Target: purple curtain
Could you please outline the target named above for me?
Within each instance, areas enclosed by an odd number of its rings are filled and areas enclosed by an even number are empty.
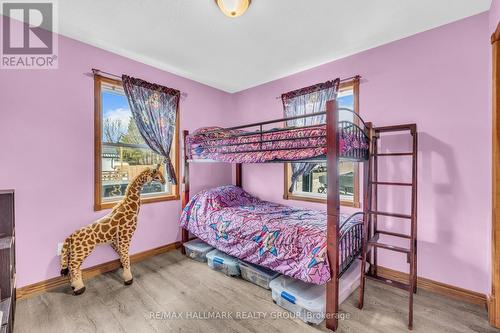
[[[332,81],[329,81],[286,93],[282,95],[282,99],[285,117],[290,117],[326,111],[326,102],[330,100],[336,100],[339,88],[340,80],[336,79]],[[315,163],[311,163],[295,162],[291,164],[292,170],[291,185],[288,192],[292,192],[299,177],[312,171],[318,165]],[[287,126],[295,127],[321,124],[326,122],[326,115],[303,118],[287,121]]]
[[[158,154],[163,156],[165,160],[166,178],[172,185],[177,185],[177,182],[174,168],[170,158],[171,147],[176,127],[177,113],[180,97],[180,91],[144,81],[124,75],[122,77],[124,91],[128,99],[133,116],[141,135],[149,147]]]

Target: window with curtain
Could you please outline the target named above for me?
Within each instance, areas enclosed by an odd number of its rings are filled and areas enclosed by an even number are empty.
[[[311,172],[298,177],[290,192],[292,184],[292,168],[291,163],[285,163],[284,196],[285,199],[326,203],[327,185],[326,163],[321,163],[315,166]],[[341,162],[339,167],[340,171],[339,184],[340,190],[341,206],[360,207],[359,196],[359,177],[358,164],[351,162]],[[339,107],[348,108],[354,110],[354,112],[359,113],[359,80],[354,80],[341,84],[337,98]],[[354,121],[353,116],[345,112],[340,112],[340,120]]]
[[[122,199],[128,184],[137,175],[145,169],[161,164],[160,170],[165,173],[164,157],[154,152],[145,142],[134,119],[126,96],[121,81],[95,75],[95,82],[95,201],[95,210],[99,210],[113,207],[118,201]],[[162,201],[179,199],[178,187],[168,182],[164,185],[154,182],[144,185],[141,194],[142,203]],[[171,159],[175,170],[178,170],[178,130],[176,130],[172,144]]]

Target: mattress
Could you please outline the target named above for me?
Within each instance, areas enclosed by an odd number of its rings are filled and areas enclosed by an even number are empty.
[[[322,211],[291,207],[261,200],[234,186],[225,186],[200,192],[191,199],[182,212],[180,225],[201,239],[219,250],[243,260],[266,267],[286,275],[309,283],[324,284],[331,278],[329,264],[326,251],[326,213]],[[361,242],[361,231],[362,219],[358,216],[341,215],[340,236],[357,227],[356,232],[352,232],[345,239],[344,251],[349,253],[340,253],[339,257],[345,261],[355,259],[347,254],[358,252]]]
[[[261,132],[247,132],[239,130],[226,130],[216,127],[208,127],[199,129],[186,138],[186,152],[189,159],[208,159],[217,161],[237,163],[259,163],[277,161],[297,161],[325,157],[327,152],[326,139],[326,124],[312,126],[269,130]],[[354,159],[361,159],[366,158],[369,146],[365,134],[354,127],[339,129],[339,156]]]

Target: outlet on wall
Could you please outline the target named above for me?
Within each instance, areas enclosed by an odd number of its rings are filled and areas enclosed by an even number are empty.
[[[57,246],[57,255],[60,256],[62,251],[63,245],[65,243],[58,243]]]

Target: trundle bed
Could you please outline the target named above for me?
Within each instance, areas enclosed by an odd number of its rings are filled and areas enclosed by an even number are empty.
[[[350,109],[337,108],[336,100],[326,101],[326,111],[244,125],[230,128],[211,127],[198,130],[191,135],[184,130],[184,184],[182,201],[183,209],[181,221],[183,243],[189,240],[189,231],[202,240],[226,253],[252,263],[261,265],[286,275],[309,283],[326,284],[326,327],[335,331],[338,324],[337,315],[339,307],[339,279],[361,253],[364,218],[367,217],[367,207],[361,212],[348,216],[340,213],[339,176],[339,161],[346,160],[364,163],[364,194],[368,186],[367,179],[371,124],[365,122]],[[242,190],[242,163],[304,162],[321,163],[326,161],[328,178],[327,212],[290,207],[260,200]],[[189,164],[198,162],[227,162],[236,164],[236,186],[225,186],[200,192],[190,200],[189,193]],[[296,127],[285,127],[288,121],[326,115],[326,123],[319,125]],[[339,113],[350,113],[352,121],[339,121]],[[341,80],[337,79],[333,83],[337,92]]]

